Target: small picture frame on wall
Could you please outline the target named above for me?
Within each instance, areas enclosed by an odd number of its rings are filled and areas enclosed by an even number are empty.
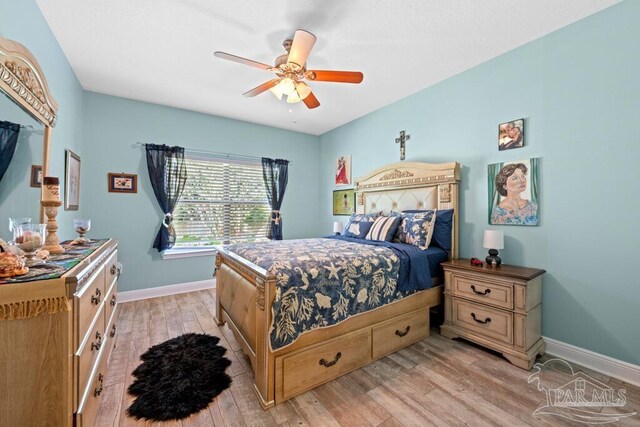
[[[335,180],[335,186],[344,185],[351,185],[351,156],[340,156],[336,159]]]
[[[42,166],[40,165],[32,165],[31,168],[31,173],[30,186],[36,188],[41,188],[42,184]]]
[[[65,210],[79,210],[79,199],[80,191],[79,187],[80,181],[80,171],[81,161],[78,155],[67,149],[65,152],[65,189],[64,194]]]
[[[516,148],[520,148],[524,146],[525,132],[525,122],[524,118],[519,119],[504,123],[499,125],[498,144],[499,151],[501,151]]]
[[[108,191],[114,193],[137,193],[137,174],[113,173],[108,173]]]
[[[355,189],[347,189],[343,190],[333,190],[333,215],[350,215],[355,212]]]

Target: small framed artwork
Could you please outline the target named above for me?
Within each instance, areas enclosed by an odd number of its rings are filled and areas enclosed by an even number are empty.
[[[488,174],[489,204],[488,208],[489,218],[489,224],[496,225],[517,225],[534,226],[538,225],[540,212],[539,208],[540,190],[538,178],[539,162],[538,157],[529,159],[512,161],[501,163],[492,164],[488,166]]]
[[[355,189],[347,189],[343,190],[333,190],[333,215],[350,215],[355,212]]]
[[[351,156],[341,156],[336,159],[335,180],[335,185],[351,185]]]
[[[137,193],[137,174],[113,173],[108,173],[108,191],[115,193]]]
[[[79,210],[79,200],[80,190],[79,186],[80,182],[80,171],[81,161],[78,155],[67,149],[65,152],[66,155],[65,160],[65,193],[64,191],[65,210]]]
[[[524,135],[525,137],[524,119],[519,119],[508,122],[499,125],[498,146],[500,151],[516,148],[520,148],[524,146]]]
[[[31,168],[31,173],[30,186],[36,188],[40,188],[42,185],[42,166],[38,165],[32,165]]]

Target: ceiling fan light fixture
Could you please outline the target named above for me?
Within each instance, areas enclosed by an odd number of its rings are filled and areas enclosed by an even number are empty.
[[[289,77],[284,77],[277,86],[279,86],[283,94],[287,95],[291,95],[296,89],[294,81]]]
[[[300,100],[304,100],[311,92],[311,88],[303,82],[298,82],[296,86],[296,91],[300,99]]]
[[[293,104],[301,101],[301,99],[297,91],[294,90],[292,93],[287,96],[287,103]]]
[[[282,86],[281,88],[280,83],[279,83],[270,89],[271,93],[279,100],[281,100],[283,95]]]

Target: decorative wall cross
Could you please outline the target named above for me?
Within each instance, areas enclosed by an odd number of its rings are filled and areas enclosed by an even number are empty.
[[[399,137],[395,139],[395,142],[400,144],[400,159],[401,161],[405,159],[405,145],[406,141],[410,140],[410,135],[406,134],[405,130],[402,130]]]

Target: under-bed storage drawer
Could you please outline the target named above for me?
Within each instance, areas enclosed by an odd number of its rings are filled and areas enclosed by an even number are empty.
[[[487,306],[481,306],[476,304],[453,298],[453,324],[463,328],[481,333],[483,336],[511,344],[513,343],[513,313],[498,309],[491,308]]]
[[[385,355],[396,351],[421,339],[429,335],[429,310],[418,310],[398,319],[376,325],[372,328],[373,350],[373,358],[376,359]]]
[[[371,360],[370,349],[370,330],[355,332],[283,358],[283,394],[285,400],[302,392],[315,387],[361,366]]]
[[[453,281],[453,287],[452,291],[453,295],[462,297],[483,303],[507,309],[513,309],[513,286],[506,284],[491,283],[469,277],[462,277],[454,276]]]

